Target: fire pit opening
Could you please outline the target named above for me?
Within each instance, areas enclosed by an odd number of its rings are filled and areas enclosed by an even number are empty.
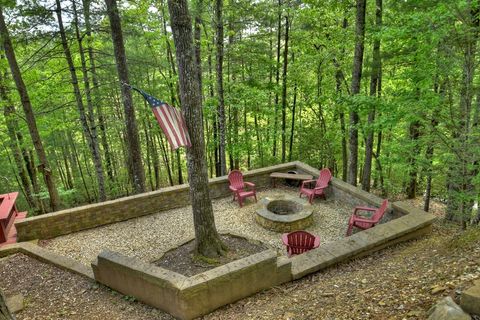
[[[267,229],[278,232],[288,232],[296,230],[303,230],[313,223],[313,212],[312,207],[307,200],[292,196],[279,194],[271,197],[266,197],[260,200],[257,206],[255,219],[258,224]]]
[[[267,206],[267,210],[268,210],[275,214],[280,215],[287,215],[294,214],[300,212],[303,208],[300,204],[292,201],[286,200],[272,200]]]

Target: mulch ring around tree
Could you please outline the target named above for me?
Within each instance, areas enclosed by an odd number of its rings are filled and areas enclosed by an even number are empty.
[[[266,250],[267,246],[260,242],[229,234],[225,234],[220,236],[223,242],[228,248],[228,250],[225,255],[217,258],[197,258],[193,253],[195,243],[194,239],[178,247],[168,251],[158,260],[154,261],[153,264],[189,277],[206,271],[215,268],[260,252]]]

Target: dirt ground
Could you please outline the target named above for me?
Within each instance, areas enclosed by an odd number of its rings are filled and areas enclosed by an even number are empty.
[[[460,292],[472,285],[474,279],[480,279],[480,227],[462,233],[457,226],[437,222],[430,236],[386,249],[367,257],[316,273],[294,282],[288,283],[249,297],[219,309],[208,315],[204,319],[400,319],[426,319],[428,309],[443,296],[451,295],[457,302]],[[8,295],[22,293],[25,297],[26,309],[16,315],[18,319],[173,319],[169,315],[119,294],[86,278],[67,272],[22,255],[14,255],[0,260],[0,288]]]
[[[162,256],[162,258],[154,262],[155,265],[171,270],[189,277],[242,258],[258,253],[267,249],[266,246],[259,242],[250,241],[245,238],[230,235],[221,235],[221,239],[228,249],[225,255],[209,261],[203,261],[196,259],[192,253],[194,246],[194,240],[190,241],[176,248],[169,251]]]

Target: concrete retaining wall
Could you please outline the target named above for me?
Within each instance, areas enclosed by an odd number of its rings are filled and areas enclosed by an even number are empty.
[[[25,219],[15,223],[18,241],[26,241],[36,239],[46,239],[78,231],[125,220],[188,205],[190,201],[188,183],[155,191],[104,202],[68,209]],[[296,162],[289,163],[253,170],[244,173],[245,180],[255,183],[258,189],[269,186],[270,182],[269,174],[273,172],[286,172],[296,168]],[[209,180],[210,196],[214,198],[225,197],[231,193],[228,188],[228,178],[224,176]]]
[[[131,258],[126,257],[114,252],[106,251],[102,252],[92,266],[96,280],[126,295],[133,296],[145,303],[163,310],[180,319],[192,319],[208,313],[224,305],[231,303],[260,291],[291,280],[291,262],[286,259],[278,258],[276,252],[272,250],[267,250],[260,253],[238,260],[191,277],[186,277],[180,274]]]

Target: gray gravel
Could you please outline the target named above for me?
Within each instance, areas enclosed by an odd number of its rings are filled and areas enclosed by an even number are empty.
[[[82,231],[40,242],[41,245],[60,254],[68,256],[85,264],[89,265],[103,249],[107,249],[148,262],[159,259],[165,252],[185,242],[194,237],[193,219],[190,206],[166,211],[150,215],[104,226]],[[268,246],[283,254],[285,250],[280,239],[281,234],[264,229],[255,222],[255,204],[253,198],[246,200],[243,209],[239,207],[237,202],[233,202],[231,197],[213,200],[213,206],[217,228],[220,233],[233,233],[264,242]],[[348,219],[352,211],[351,207],[333,200],[325,200],[316,198],[313,205],[314,224],[305,230],[321,237],[321,244],[334,241],[343,237],[347,227]],[[257,199],[281,193],[298,196],[297,188],[278,187],[274,189],[257,191]]]

